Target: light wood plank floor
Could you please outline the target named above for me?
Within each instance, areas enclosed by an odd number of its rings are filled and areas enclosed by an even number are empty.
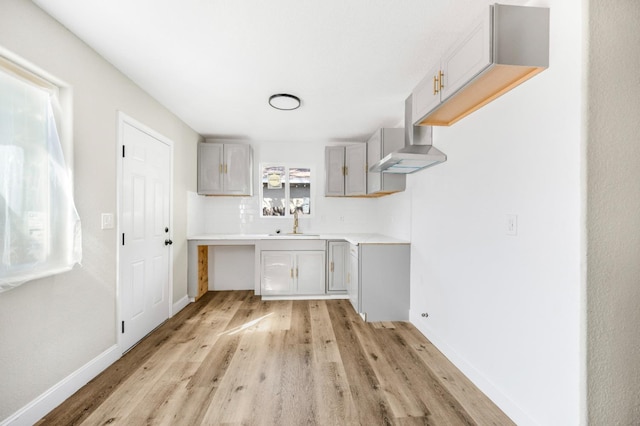
[[[263,301],[248,291],[210,292],[158,328],[119,360],[38,423],[44,425],[365,425],[509,425],[513,423],[408,322],[364,323],[346,300],[314,301]]]

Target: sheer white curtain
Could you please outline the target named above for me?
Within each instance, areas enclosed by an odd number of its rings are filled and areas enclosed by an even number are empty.
[[[72,184],[65,165],[52,107],[53,94],[0,69],[0,293],[32,279],[67,271],[82,259],[80,221],[72,198]]]

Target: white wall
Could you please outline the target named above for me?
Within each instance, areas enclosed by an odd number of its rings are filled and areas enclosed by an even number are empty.
[[[581,234],[583,221],[581,169],[583,165],[582,118],[582,0],[526,1],[530,5],[551,6],[550,65],[549,69],[449,128],[435,128],[434,144],[449,156],[445,164],[409,176],[409,190],[411,194],[411,321],[519,425],[578,425],[582,416],[581,389],[583,354],[581,349],[582,315]],[[506,235],[506,214],[518,215],[518,235]],[[428,312],[428,319],[421,318],[421,312]]]
[[[640,32],[637,27],[640,20],[640,3],[632,0],[611,2],[590,1],[589,17],[588,141],[588,291],[588,393],[589,423],[594,425],[615,424],[625,425],[638,424],[640,417],[640,334],[637,329],[640,322],[640,213],[640,60]]]
[[[196,144],[198,135],[30,1],[24,0],[3,0],[0,15],[0,48],[11,52],[70,85],[73,93],[74,186],[76,204],[83,224],[83,263],[71,272],[27,283],[0,296],[0,419],[4,419],[95,358],[116,343],[116,230],[100,230],[100,214],[104,212],[116,213],[116,175],[117,111],[122,111],[175,142],[173,240],[174,302],[186,295],[186,218],[187,190],[195,191]]]

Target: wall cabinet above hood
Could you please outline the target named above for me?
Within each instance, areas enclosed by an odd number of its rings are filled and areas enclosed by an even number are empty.
[[[449,49],[438,65],[433,67],[413,91],[413,116],[415,125],[449,126],[547,68],[549,63],[549,8],[515,6],[495,4],[472,27],[460,41]]]

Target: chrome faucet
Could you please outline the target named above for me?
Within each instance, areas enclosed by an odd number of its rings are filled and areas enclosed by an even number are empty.
[[[299,233],[298,230],[299,225],[298,220],[298,211],[297,206],[294,211],[294,217],[293,230],[293,234],[297,234]]]

